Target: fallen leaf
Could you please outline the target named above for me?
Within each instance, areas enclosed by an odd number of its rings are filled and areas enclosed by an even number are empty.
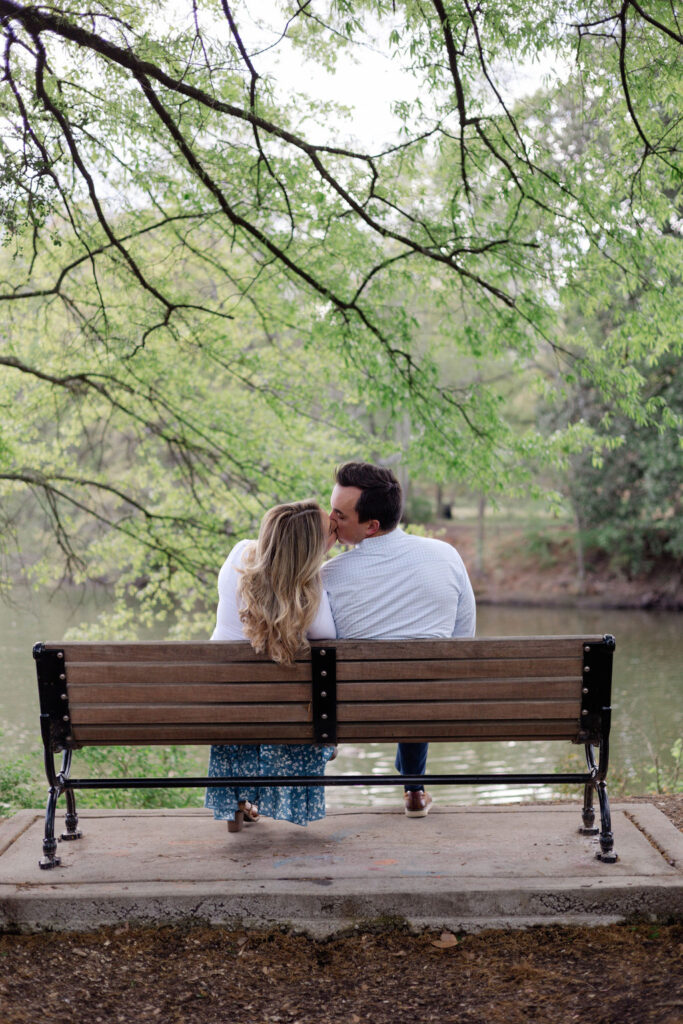
[[[443,931],[439,939],[431,942],[432,946],[439,949],[446,949],[454,947],[458,944],[458,940],[456,936],[447,931]]]

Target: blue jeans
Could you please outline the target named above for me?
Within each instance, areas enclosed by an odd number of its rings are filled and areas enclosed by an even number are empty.
[[[396,770],[403,775],[424,775],[426,766],[429,743],[399,743],[398,745],[395,763]],[[414,784],[409,784],[404,787],[406,792],[413,791],[423,791],[425,786]]]

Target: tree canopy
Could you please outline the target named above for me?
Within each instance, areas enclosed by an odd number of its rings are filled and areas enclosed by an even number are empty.
[[[97,2],[84,8],[73,0],[46,6],[0,0],[3,39],[0,297],[0,481],[5,547],[28,502],[36,502],[64,559],[56,560],[38,531],[34,551],[76,578],[117,573],[123,595],[133,586],[151,614],[162,603],[181,600],[187,613],[202,603],[230,537],[246,533],[268,503],[326,489],[332,462],[351,455],[402,459],[412,468],[488,490],[532,480],[539,464],[562,463],[573,453],[618,443],[604,419],[571,415],[555,431],[519,426],[509,410],[511,381],[522,381],[528,395],[565,396],[577,381],[588,382],[620,417],[676,430],[679,412],[648,392],[644,368],[681,354],[681,27],[671,3],[590,2],[573,12],[555,0],[471,3],[467,0],[342,0]],[[399,133],[387,144],[362,144],[335,105],[317,95],[316,74],[338,68],[340,106],[351,64],[377,48],[415,82],[413,99],[396,101]],[[618,289],[622,313],[602,331],[568,330],[563,308],[571,303],[596,322]],[[281,50],[311,69],[309,90],[292,93],[272,58]],[[555,71],[530,95],[515,90],[513,71],[536,61]]]

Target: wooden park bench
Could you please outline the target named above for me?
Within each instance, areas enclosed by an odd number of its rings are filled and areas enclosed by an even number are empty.
[[[428,786],[447,784],[578,784],[584,787],[582,835],[599,834],[599,860],[616,861],[605,779],[608,765],[612,658],[616,641],[609,636],[580,636],[387,641],[319,641],[291,667],[282,667],[255,653],[247,643],[42,643],[35,646],[46,772],[49,785],[41,868],[59,866],[54,830],[57,801],[64,792],[67,806],[62,841],[80,838],[75,800],[75,789],[282,785],[398,785],[423,781],[413,776],[389,775],[71,779],[72,751],[91,746],[247,743],[444,742],[554,740],[585,744],[587,773],[428,775],[423,779]],[[594,826],[593,793],[597,790],[602,828]],[[56,770],[54,754],[62,752],[61,770]]]

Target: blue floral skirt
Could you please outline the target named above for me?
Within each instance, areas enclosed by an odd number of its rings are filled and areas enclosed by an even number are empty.
[[[211,747],[208,776],[234,776],[321,775],[335,748],[298,744],[270,745],[215,745]],[[205,806],[213,811],[215,820],[233,820],[238,807],[238,802],[247,800],[258,805],[259,814],[305,826],[308,822],[324,818],[325,814],[324,786],[300,786],[293,787],[210,787],[206,789]]]

